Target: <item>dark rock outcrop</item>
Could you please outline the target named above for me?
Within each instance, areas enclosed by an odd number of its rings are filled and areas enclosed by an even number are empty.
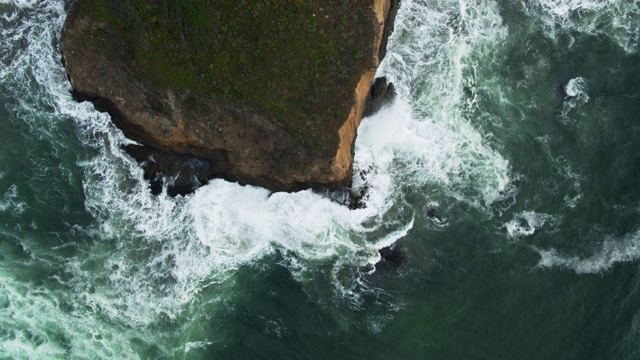
[[[375,266],[375,270],[378,272],[388,273],[391,272],[398,272],[406,262],[406,254],[400,247],[397,243],[393,244],[393,245],[380,249],[379,252],[381,259]]]
[[[440,222],[442,221],[442,217],[441,217],[439,208],[435,205],[428,205],[425,210],[425,214],[427,218],[436,221]]]
[[[372,115],[379,111],[380,109],[394,100],[396,95],[394,85],[387,81],[386,77],[381,77],[375,79],[368,96],[363,113],[363,117],[367,117]]]
[[[351,180],[354,142],[376,69],[382,57],[398,6],[398,0],[328,0],[324,2],[270,2],[266,0],[249,0],[238,3],[207,0],[196,3],[164,0],[115,2],[100,0],[70,0],[68,16],[63,29],[61,48],[65,65],[76,99],[93,103],[98,110],[107,112],[126,136],[140,143],[143,147],[128,147],[127,152],[144,165],[146,178],[151,181],[154,193],[160,189],[163,176],[173,178],[170,194],[184,194],[215,177],[261,186],[276,191],[292,191],[311,187],[341,189]],[[376,108],[394,89],[387,85],[383,95],[372,95],[370,108]]]
[[[185,195],[194,191],[201,186],[206,184],[211,178],[223,176],[224,172],[215,171],[218,169],[223,169],[227,166],[228,160],[224,152],[220,153],[217,160],[199,158],[190,156],[168,153],[148,147],[136,145],[127,145],[124,150],[132,157],[141,164],[144,170],[144,178],[150,182],[151,190],[154,195],[159,195],[162,191],[163,185],[167,185],[167,192],[169,196]]]

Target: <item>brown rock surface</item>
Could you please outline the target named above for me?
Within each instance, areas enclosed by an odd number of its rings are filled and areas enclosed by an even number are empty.
[[[300,126],[285,121],[274,113],[268,103],[263,103],[248,96],[214,96],[188,87],[156,81],[146,63],[140,59],[140,46],[145,49],[145,40],[138,44],[122,34],[136,29],[119,28],[92,12],[92,0],[76,0],[72,4],[64,27],[61,48],[66,68],[76,99],[92,101],[98,110],[109,112],[114,122],[127,136],[148,148],[144,151],[137,149],[134,157],[141,162],[152,153],[156,162],[165,153],[172,163],[183,161],[189,168],[182,172],[177,165],[153,167],[158,173],[168,175],[162,169],[172,168],[175,174],[192,174],[188,159],[193,158],[207,170],[188,181],[199,185],[212,177],[220,177],[245,184],[257,185],[276,191],[291,191],[311,187],[342,188],[350,182],[353,162],[353,145],[377,66],[384,51],[380,48],[386,41],[398,4],[397,0],[353,0],[368,4],[357,9],[360,29],[357,36],[364,36],[370,45],[363,49],[367,67],[353,68],[361,72],[349,76],[358,81],[349,102],[336,95],[335,99],[325,98],[318,100],[318,106],[334,101],[338,110],[342,106],[350,109],[345,119],[322,119],[321,126],[309,126],[309,133],[300,132]],[[298,119],[301,123],[309,125],[314,110],[304,109],[299,112],[310,117]],[[277,89],[279,97],[296,89],[287,90],[288,82],[282,81]],[[333,13],[322,9],[317,9],[320,16],[324,10],[328,20]],[[149,169],[146,177],[153,181],[153,171]],[[340,0],[332,0],[323,5],[329,7]],[[314,96],[312,92],[293,96]],[[342,113],[336,109],[335,117]]]

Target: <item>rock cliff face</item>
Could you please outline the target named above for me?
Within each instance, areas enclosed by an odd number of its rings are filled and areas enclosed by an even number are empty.
[[[398,0],[341,0],[311,1],[241,0],[237,1],[191,0],[133,0],[126,2],[103,0],[75,0],[71,4],[62,35],[61,47],[66,69],[77,99],[91,101],[99,111],[107,111],[124,134],[143,145],[128,147],[130,154],[145,165],[145,176],[158,187],[159,175],[173,176],[178,183],[172,194],[185,194],[216,176],[277,191],[290,191],[311,187],[341,188],[350,182],[353,159],[353,145],[377,66],[380,62],[398,5]]]

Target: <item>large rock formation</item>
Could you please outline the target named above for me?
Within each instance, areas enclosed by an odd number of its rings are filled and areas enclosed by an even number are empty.
[[[75,0],[71,4],[62,35],[61,47],[66,69],[77,99],[92,101],[98,110],[107,111],[126,136],[140,143],[143,147],[129,146],[129,154],[146,165],[145,177],[157,183],[159,174],[171,175],[183,182],[174,193],[187,193],[214,176],[244,183],[262,186],[275,191],[289,191],[311,187],[341,188],[351,180],[354,141],[376,69],[381,59],[399,0],[336,0],[314,1],[239,0],[235,1],[193,0]]]

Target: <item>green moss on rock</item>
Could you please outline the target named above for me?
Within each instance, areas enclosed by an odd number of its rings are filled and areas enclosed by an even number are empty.
[[[226,1],[202,0],[133,0],[127,1],[96,0],[83,2],[78,10],[80,16],[91,16],[116,31],[129,44],[133,61],[150,81],[162,88],[177,88],[187,90],[207,99],[218,99],[245,103],[273,114],[290,133],[302,143],[320,152],[335,152],[339,140],[337,130],[346,119],[354,102],[354,90],[363,73],[374,66],[373,31],[374,14],[372,10],[373,0],[334,0],[320,1],[298,0],[248,0]],[[89,41],[98,41],[100,35],[95,33]]]

